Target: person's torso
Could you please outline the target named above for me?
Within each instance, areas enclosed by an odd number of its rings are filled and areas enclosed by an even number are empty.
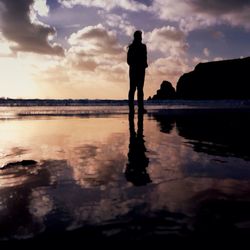
[[[144,44],[131,44],[129,47],[129,63],[131,67],[146,67],[146,49],[146,45]]]

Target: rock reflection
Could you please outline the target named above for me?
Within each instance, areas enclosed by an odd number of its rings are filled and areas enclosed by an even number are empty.
[[[149,163],[149,159],[146,155],[147,150],[145,146],[145,142],[143,137],[143,116],[145,116],[141,113],[138,113],[138,115],[137,133],[135,132],[134,119],[134,113],[130,111],[129,116],[129,121],[130,139],[128,157],[128,163],[125,172],[126,179],[130,182],[131,182],[136,186],[146,185],[146,184],[151,182],[151,180],[148,173],[147,172],[147,168]]]
[[[175,116],[171,115],[164,115],[164,116],[161,114],[155,113],[154,115],[153,113],[153,118],[159,123],[160,127],[160,131],[164,133],[170,134],[174,128],[176,123],[175,118]]]
[[[180,116],[176,118],[176,125],[179,132],[179,135],[189,140],[189,142],[193,147],[196,152],[204,152],[209,154],[229,157],[230,156],[242,158],[249,161],[250,159],[250,148],[245,146],[249,144],[250,136],[249,130],[250,122],[249,112],[246,112],[237,110],[231,111],[229,110],[219,111],[201,112],[191,113],[186,116]]]
[[[161,131],[165,133],[170,133],[175,122],[176,128],[180,136],[188,140],[187,142],[193,147],[194,151],[199,152],[197,153],[203,152],[211,155],[227,157],[236,157],[244,159],[248,161],[250,160],[250,148],[245,146],[249,144],[250,138],[249,128],[250,126],[250,121],[249,110],[218,110],[187,110],[178,112],[174,112],[166,115],[156,114],[153,115],[154,119],[159,123]]]

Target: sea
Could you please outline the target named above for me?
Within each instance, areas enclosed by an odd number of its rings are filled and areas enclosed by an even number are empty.
[[[80,105],[71,104],[63,105],[30,105],[30,103],[20,102],[0,106],[0,243],[38,242],[55,240],[81,242],[95,241],[158,242],[163,241],[167,243],[211,242],[249,239],[250,233],[250,100],[199,100],[149,101],[145,102],[146,114],[130,113],[126,101],[92,100]]]

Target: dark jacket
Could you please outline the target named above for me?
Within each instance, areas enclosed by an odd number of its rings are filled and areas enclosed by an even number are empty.
[[[132,43],[129,47],[127,55],[127,62],[130,67],[141,68],[146,68],[148,67],[147,60],[147,48],[145,44],[139,43]]]

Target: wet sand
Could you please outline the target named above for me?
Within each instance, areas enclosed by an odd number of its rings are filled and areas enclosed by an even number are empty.
[[[173,111],[156,109],[143,116],[130,116],[126,113],[79,116],[24,116],[0,120],[0,163],[2,167],[0,171],[0,241],[6,243],[30,242],[34,243],[55,240],[81,242],[102,241],[109,242],[120,241],[145,243],[149,241],[170,243],[205,242],[230,242],[233,238],[241,241],[250,237],[250,150],[248,146],[250,137],[250,112],[246,110],[183,110]],[[32,160],[31,164],[22,164],[28,160]]]

